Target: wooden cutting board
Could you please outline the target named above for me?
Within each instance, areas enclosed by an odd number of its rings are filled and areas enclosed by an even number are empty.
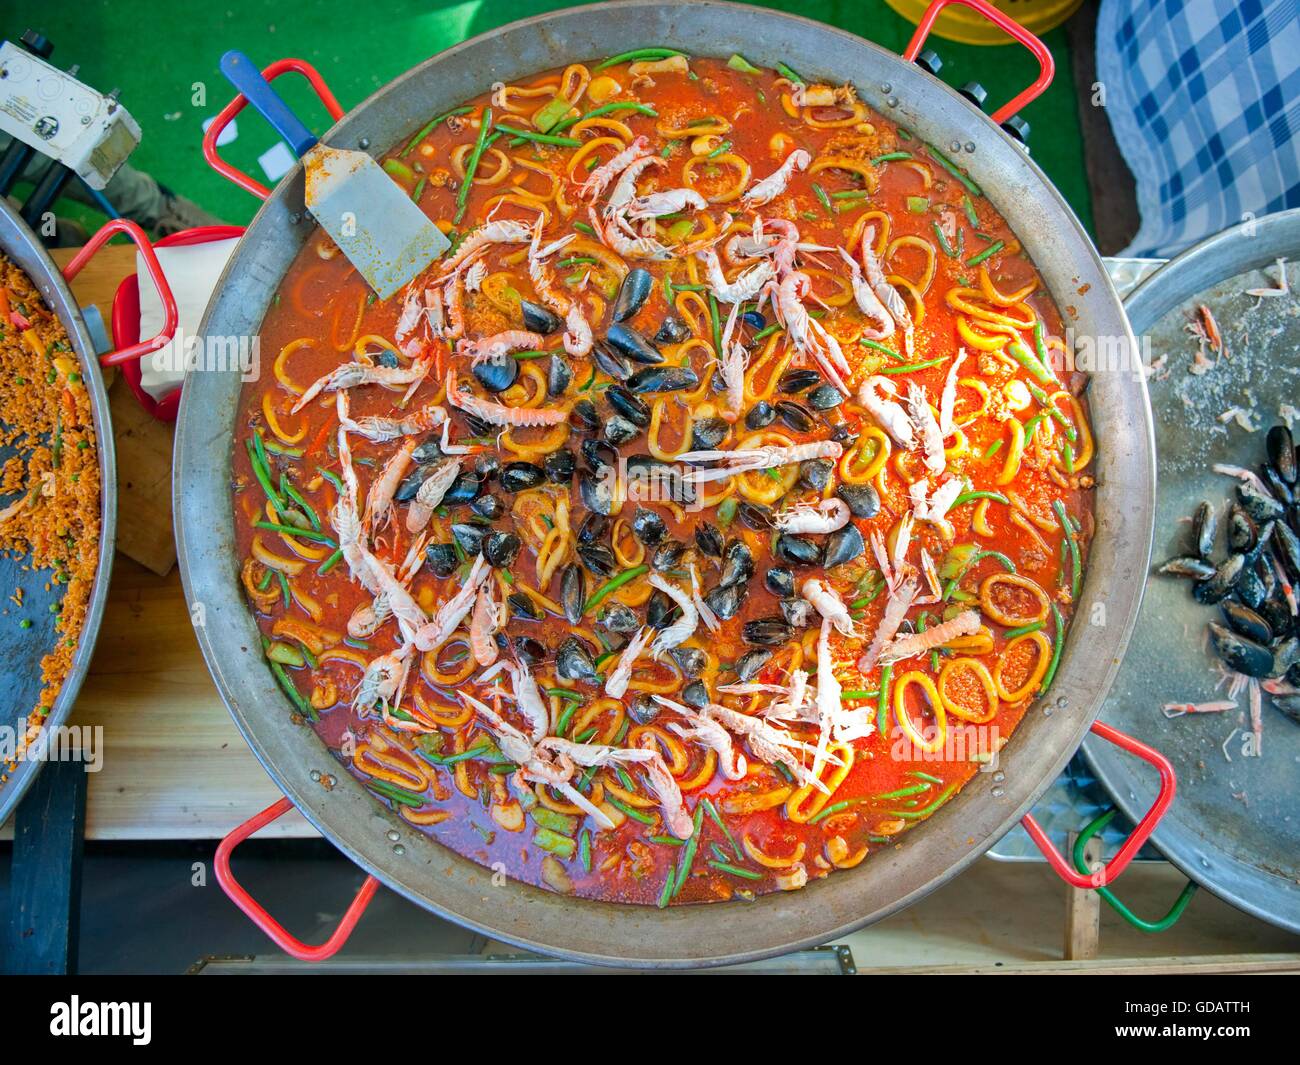
[[[174,567],[176,556],[171,517],[171,468],[173,425],[155,420],[141,407],[119,373],[110,370],[105,373],[117,450],[118,488],[117,549],[162,577]],[[99,310],[111,335],[111,309],[113,297],[122,279],[135,271],[135,245],[106,245],[87,265],[72,283],[73,293],[83,306],[94,304]],[[75,255],[77,249],[54,249],[51,254],[61,268]]]

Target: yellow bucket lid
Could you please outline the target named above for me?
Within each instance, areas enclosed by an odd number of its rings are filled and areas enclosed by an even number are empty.
[[[944,38],[972,45],[993,46],[1014,43],[1012,39],[976,11],[959,4],[952,4],[940,14],[935,23],[933,33]],[[1035,35],[1040,35],[1062,23],[1081,6],[1083,0],[988,0],[993,6],[1006,14]],[[929,5],[928,0],[885,0],[890,7],[912,23],[918,23]]]

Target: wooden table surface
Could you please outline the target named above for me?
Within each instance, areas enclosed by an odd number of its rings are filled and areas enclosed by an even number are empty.
[[[109,597],[92,665],[72,714],[71,725],[102,726],[102,770],[89,774],[86,837],[92,839],[218,838],[282,796],[245,743],[216,692],[194,637],[174,559],[169,486],[172,428],[147,417],[119,376],[111,385],[110,396],[118,458],[118,550]],[[110,245],[94,258],[71,287],[82,304],[95,303],[109,322],[113,293],[135,266],[133,245]],[[274,822],[261,835],[300,836],[317,835],[296,810]],[[75,250],[61,249],[53,255],[61,266]],[[3,828],[4,839],[12,835],[11,823]]]

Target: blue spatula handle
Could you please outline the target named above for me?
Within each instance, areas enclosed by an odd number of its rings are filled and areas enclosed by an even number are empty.
[[[232,50],[224,54],[220,61],[220,69],[230,82],[287,142],[296,156],[300,157],[316,144],[318,139],[297,117],[262,74],[259,68],[243,52]]]

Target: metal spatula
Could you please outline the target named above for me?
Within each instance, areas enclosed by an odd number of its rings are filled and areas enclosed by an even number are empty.
[[[248,57],[239,51],[228,51],[220,61],[221,72],[283,138],[305,165],[305,205],[380,298],[387,299],[407,284],[449,248],[449,241],[374,159],[363,152],[333,148],[320,143],[279,96]]]

